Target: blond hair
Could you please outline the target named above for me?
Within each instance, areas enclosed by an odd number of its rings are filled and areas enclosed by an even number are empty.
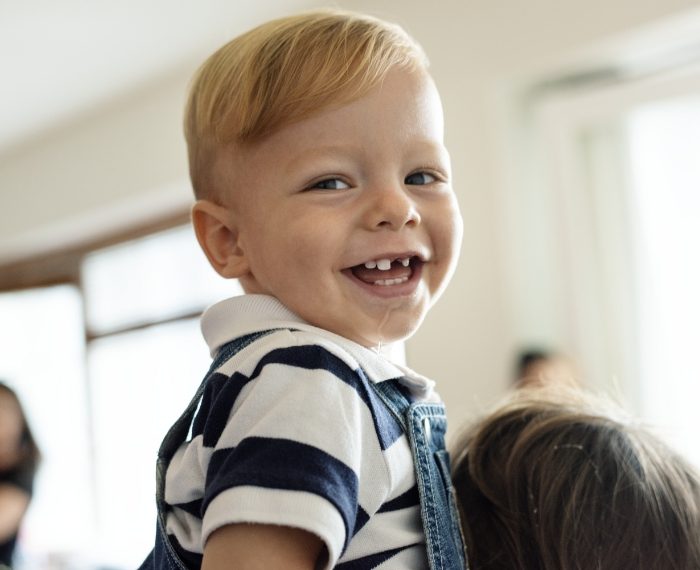
[[[185,134],[188,145],[190,173],[196,197],[215,196],[219,179],[215,172],[217,154],[227,145],[253,143],[287,125],[305,118],[332,105],[339,105],[359,98],[380,82],[392,68],[425,69],[429,65],[422,49],[401,27],[371,17],[335,10],[321,10],[275,20],[263,24],[232,40],[209,57],[200,68],[193,79],[185,114]]]
[[[470,563],[481,570],[623,570],[654,569],[697,570],[700,566],[700,479],[693,467],[637,423],[624,416],[609,403],[574,390],[526,390],[469,429],[457,449],[453,470],[453,478],[460,507]]]

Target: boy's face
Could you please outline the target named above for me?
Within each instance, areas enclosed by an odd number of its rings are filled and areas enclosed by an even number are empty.
[[[355,102],[322,111],[312,117],[290,125],[237,154],[230,171],[232,192],[224,201],[238,230],[238,242],[247,262],[247,273],[240,278],[246,292],[273,295],[306,321],[369,347],[402,339],[414,332],[449,279],[457,258],[463,227],[452,187],[449,156],[443,144],[443,117],[438,92],[426,73],[393,70],[380,85]]]

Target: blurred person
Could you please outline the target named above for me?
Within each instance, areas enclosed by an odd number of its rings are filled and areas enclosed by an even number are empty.
[[[576,379],[577,375],[573,362],[563,355],[549,350],[539,349],[527,349],[518,355],[515,369],[514,380],[516,388],[531,387],[539,387],[552,384],[559,384],[574,387],[578,384]]]
[[[0,380],[0,565],[11,566],[19,529],[30,502],[33,488],[33,482],[40,455],[17,394],[5,383]]]
[[[574,389],[524,389],[467,430],[456,449],[453,476],[471,568],[482,570],[696,570],[700,569],[700,476],[689,463],[611,403]]]

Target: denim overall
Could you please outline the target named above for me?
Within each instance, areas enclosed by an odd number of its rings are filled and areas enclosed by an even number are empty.
[[[412,402],[391,380],[376,384],[369,382],[403,428],[408,437],[414,458],[429,565],[431,570],[468,570],[465,560],[464,544],[450,476],[449,459],[445,446],[446,417],[443,404]],[[166,470],[172,458],[182,443],[186,441],[192,420],[210,375],[235,354],[259,338],[274,331],[266,331],[251,334],[234,340],[222,347],[188,407],[167,433],[159,450],[157,464],[157,484],[156,497],[158,512],[157,530],[155,546],[138,570],[190,570],[177,554],[166,533],[166,519],[167,507],[164,496]]]

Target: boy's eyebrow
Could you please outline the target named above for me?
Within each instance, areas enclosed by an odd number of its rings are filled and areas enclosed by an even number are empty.
[[[289,155],[294,159],[293,162],[309,157],[312,158],[319,158],[330,157],[334,158],[340,155],[356,155],[362,152],[362,147],[358,145],[337,143],[338,144],[332,144],[320,146],[313,146],[310,148],[301,148]]]
[[[294,165],[305,159],[337,158],[339,154],[352,157],[361,154],[364,150],[362,145],[335,143],[309,148],[302,148],[294,152],[295,148],[290,154],[291,161]],[[410,142],[409,152],[417,154],[427,152],[439,154],[441,158],[448,159],[449,155],[447,150],[444,144],[428,139]]]

